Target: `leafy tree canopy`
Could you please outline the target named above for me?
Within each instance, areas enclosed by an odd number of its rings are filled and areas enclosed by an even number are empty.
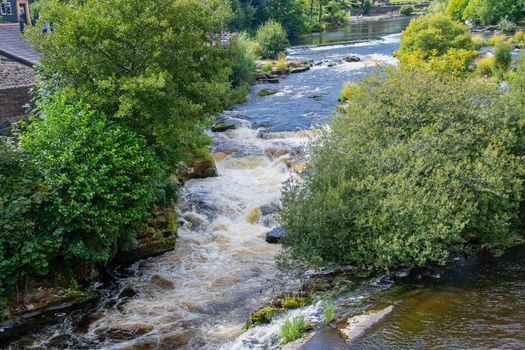
[[[364,273],[402,266],[418,266],[428,263],[444,263],[451,254],[467,251],[471,247],[483,248],[497,252],[508,245],[516,234],[511,227],[518,215],[522,197],[523,159],[512,152],[517,142],[499,87],[491,82],[431,74],[416,70],[393,70],[383,74],[376,74],[353,86],[345,114],[333,117],[330,132],[326,132],[315,145],[309,168],[286,185],[283,198],[284,209],[281,215],[283,227],[287,234],[284,241],[285,255],[293,260],[306,262],[315,266],[356,264]]]

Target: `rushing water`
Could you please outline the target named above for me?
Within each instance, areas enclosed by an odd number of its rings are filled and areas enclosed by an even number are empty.
[[[271,213],[279,201],[282,183],[290,176],[292,169],[301,167],[305,161],[304,145],[313,135],[311,127],[325,123],[336,106],[339,92],[345,82],[359,80],[377,64],[396,64],[392,54],[398,47],[400,35],[391,33],[402,29],[407,20],[390,20],[377,23],[366,22],[356,35],[346,29],[327,36],[347,39],[368,39],[366,42],[294,47],[289,52],[290,59],[313,60],[316,64],[310,71],[291,75],[277,84],[262,84],[253,87],[247,103],[236,106],[224,114],[241,121],[241,128],[213,134],[212,148],[219,173],[218,177],[188,181],[182,190],[178,207],[184,220],[175,250],[162,256],[141,261],[132,266],[112,271],[117,280],[109,286],[96,286],[102,297],[96,309],[88,314],[78,312],[61,315],[57,322],[6,346],[11,349],[29,348],[41,349],[272,349],[279,345],[279,328],[286,317],[304,316],[312,324],[321,324],[325,300],[316,300],[311,306],[291,311],[269,324],[244,331],[243,326],[251,312],[268,302],[271,296],[288,288],[296,288],[296,282],[280,277],[273,261],[280,247],[265,243],[264,234],[276,225]],[[519,285],[525,280],[523,260],[502,267],[512,272],[495,280],[481,278],[479,284],[452,287],[431,287],[437,302],[428,307],[422,294],[394,301],[384,300],[395,305],[388,322],[381,323],[349,346],[362,349],[375,348],[403,349],[408,348],[453,348],[473,344],[472,348],[497,347],[497,341],[483,343],[483,334],[477,334],[478,342],[461,341],[468,333],[480,331],[495,339],[503,333],[516,340],[516,345],[524,345],[517,333],[522,332],[525,306]],[[382,293],[394,284],[388,276],[357,283],[343,280],[339,286],[341,292],[333,299],[339,313],[352,315],[371,304],[367,297]],[[315,340],[312,349],[331,349],[332,340],[340,345],[341,339],[334,337]],[[265,87],[280,91],[273,95],[261,97],[256,93]],[[342,59],[349,55],[360,56],[361,62],[346,63]],[[474,320],[478,317],[488,317],[480,328]],[[444,339],[439,344],[436,334]]]

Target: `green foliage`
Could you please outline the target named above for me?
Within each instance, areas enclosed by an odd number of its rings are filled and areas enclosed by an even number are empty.
[[[272,318],[277,312],[282,311],[282,309],[273,307],[266,307],[255,312],[251,315],[244,328],[248,329],[256,325],[263,324],[271,322]]]
[[[262,70],[265,72],[271,72],[273,67],[272,63],[266,63],[262,65]]]
[[[415,7],[412,5],[402,5],[399,11],[402,14],[406,16],[411,15],[414,11],[415,13]]]
[[[49,261],[57,254],[62,239],[56,235],[48,234],[46,222],[42,216],[42,210],[48,199],[48,194],[45,188],[40,185],[40,178],[36,169],[26,155],[11,142],[5,138],[0,138],[0,295],[12,292],[20,279],[29,275],[41,275],[49,272]]]
[[[304,318],[300,317],[301,318],[296,318],[292,320],[287,319],[281,326],[280,331],[280,335],[283,343],[287,343],[293,341],[302,337],[306,328],[305,321],[304,323]]]
[[[279,302],[280,307],[284,309],[293,309],[302,307],[311,302],[311,297],[309,296],[302,297],[300,296],[290,296],[282,299]]]
[[[252,46],[250,39],[246,33],[242,33],[237,35],[229,41],[228,51],[231,64],[230,80],[234,88],[248,85],[255,81],[256,63],[257,58]]]
[[[240,104],[246,102],[248,94],[249,94],[249,89],[246,87],[242,86],[231,90],[228,95],[227,95],[225,104],[226,106],[230,106],[236,104]]]
[[[494,49],[495,68],[498,72],[503,73],[509,70],[512,62],[512,46],[504,43],[498,43]]]
[[[306,8],[303,0],[268,0],[264,6],[268,20],[276,21],[282,25],[289,38],[295,38],[300,34],[306,32],[305,20],[306,20],[305,12]]]
[[[508,39],[507,42],[507,43],[520,48],[525,48],[525,31],[521,30],[523,31],[517,31],[514,35],[514,36]]]
[[[356,83],[347,83],[343,88],[340,93],[339,96],[339,102],[341,102],[343,103],[351,100],[352,95],[354,90],[356,86]]]
[[[114,255],[119,244],[132,245],[135,239],[135,228],[149,213],[148,209],[160,186],[163,173],[154,154],[147,148],[145,140],[127,128],[118,125],[92,110],[88,104],[70,102],[70,95],[58,94],[38,105],[42,118],[34,119],[20,137],[20,143],[32,163],[42,176],[42,185],[48,193],[49,203],[42,211],[41,216],[49,221],[47,228],[50,232],[48,237],[56,244],[60,245],[60,256],[67,261],[105,262]],[[51,259],[54,255],[46,255],[46,259]]]
[[[506,18],[509,20],[517,22],[521,20],[525,14],[525,4],[522,2],[514,0],[469,0],[467,5],[463,12],[462,19],[468,19],[482,25],[498,24],[501,20]]]
[[[271,20],[263,25],[257,30],[256,39],[260,45],[261,49],[261,57],[264,59],[273,59],[277,58],[278,54],[284,51],[289,45],[287,38],[286,33],[282,25],[275,21]]]
[[[469,0],[450,0],[446,8],[446,13],[451,16],[454,20],[458,21],[462,21],[464,18],[464,14],[465,10],[469,4]]]
[[[525,14],[525,4],[522,2],[514,0],[450,0],[445,11],[454,19],[460,21],[465,20],[469,20],[482,25],[491,25],[498,24],[501,20],[512,21],[518,21],[522,19]]]
[[[485,77],[489,77],[493,75],[494,74],[495,66],[495,61],[494,57],[486,57],[479,60],[476,65],[476,70],[477,74],[478,74]]]
[[[432,14],[439,13],[445,13],[449,2],[448,0],[433,0],[429,5],[427,9],[427,12]]]
[[[445,15],[439,13],[434,15],[430,15],[413,19],[403,33],[401,40],[400,49],[396,51],[396,56],[403,62],[407,56],[416,55],[425,60],[433,56],[440,56],[445,54],[451,49],[456,49],[473,50],[473,45],[472,38],[467,32],[467,28],[462,24],[455,22]]]
[[[487,41],[483,36],[478,35],[474,35],[472,36],[473,46],[474,50],[479,50],[483,47],[488,46],[488,42]]]
[[[516,126],[517,136],[518,141],[515,152],[519,155],[525,155],[525,56],[523,53],[518,63],[517,69],[510,77],[510,88],[508,105],[509,105],[512,112],[512,117],[513,121]]]
[[[333,321],[335,312],[335,308],[334,304],[330,303],[328,304],[327,304],[323,310],[323,319],[325,323],[329,323]]]
[[[499,86],[488,81],[465,79],[428,73],[417,70],[393,70],[368,77],[354,88],[350,102],[346,107],[346,114],[333,117],[330,131],[326,131],[314,145],[309,168],[285,184],[283,196],[283,208],[280,219],[286,235],[282,240],[286,259],[315,266],[340,265],[355,265],[363,274],[402,266],[419,266],[429,263],[443,264],[451,255],[477,248],[483,248],[495,252],[509,245],[516,234],[511,228],[518,215],[522,194],[523,160],[511,153],[517,141],[509,126],[510,122]]]
[[[369,14],[370,11],[372,7],[372,3],[371,0],[364,0],[362,8],[364,14]]]
[[[275,62],[275,67],[276,67],[280,74],[285,74],[287,71],[287,67],[286,56],[284,52],[281,52],[278,54],[278,58],[276,64]]]
[[[135,1],[123,0],[111,0],[105,1],[91,0],[79,1],[41,0],[39,24],[29,30],[28,36],[32,42],[44,55],[40,62],[44,78],[55,78],[58,84],[74,89],[78,98],[89,102],[97,112],[144,137],[166,169],[172,169],[184,152],[207,140],[203,137],[203,130],[206,126],[206,116],[220,112],[223,108],[224,92],[228,90],[230,69],[224,62],[227,54],[223,47],[209,45],[209,33],[221,29],[222,16],[227,12],[220,1],[207,1],[208,6],[200,5],[192,1],[166,1],[141,3],[139,12]],[[43,34],[40,29],[43,22],[53,23],[53,32]]]

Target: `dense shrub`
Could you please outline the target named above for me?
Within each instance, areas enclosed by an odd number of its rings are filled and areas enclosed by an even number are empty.
[[[522,192],[523,160],[510,153],[516,141],[508,126],[509,121],[498,85],[490,82],[435,75],[418,71],[393,71],[368,77],[354,88],[346,114],[332,118],[331,131],[326,131],[314,146],[309,169],[286,183],[283,196],[282,225],[287,234],[283,241],[286,258],[320,267],[332,264],[355,265],[365,272],[389,269],[400,266],[417,266],[429,263],[444,263],[450,255],[474,248],[483,248],[496,252],[508,245],[515,235],[510,226],[518,214]]]
[[[252,45],[250,39],[246,33],[241,33],[230,40],[228,49],[229,57],[231,64],[231,69],[230,80],[234,88],[248,85],[255,80],[256,64],[255,62],[257,58]]]
[[[406,16],[411,15],[414,11],[415,13],[415,7],[412,5],[402,5],[399,11],[402,14]]]
[[[413,19],[403,33],[399,50],[395,54],[402,62],[407,56],[414,55],[421,57],[423,59],[427,59],[433,56],[440,56],[445,54],[451,49],[456,49],[473,50],[473,45],[472,38],[467,32],[467,28],[463,25],[452,20],[448,17],[442,14],[437,14]]]
[[[504,43],[499,43],[494,47],[494,52],[495,66],[496,70],[502,73],[507,71],[510,67],[512,62],[512,46]]]
[[[284,51],[289,45],[285,31],[281,24],[272,20],[270,20],[263,25],[257,30],[256,39],[260,45],[261,49],[261,57],[265,59],[275,59],[279,53]]]
[[[48,197],[45,188],[40,185],[40,178],[37,170],[23,152],[15,147],[13,143],[4,138],[0,138],[0,297],[6,293],[12,291],[21,278],[31,275],[46,274],[49,268],[49,261],[58,253],[61,240],[60,236],[49,234],[42,212]]]
[[[163,173],[154,154],[149,150],[144,139],[128,129],[108,120],[102,115],[95,112],[86,104],[68,102],[68,94],[58,94],[39,105],[42,119],[34,119],[21,136],[20,143],[32,163],[42,176],[42,184],[48,193],[49,201],[41,215],[49,219],[50,238],[60,243],[60,256],[67,261],[96,262],[105,262],[115,253],[118,246],[130,248],[135,243],[135,230],[148,214],[148,210],[157,193]]]

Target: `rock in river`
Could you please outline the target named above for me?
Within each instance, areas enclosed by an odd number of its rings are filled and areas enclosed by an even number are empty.
[[[361,58],[357,56],[351,55],[348,56],[343,59],[347,62],[360,62],[361,60]]]
[[[275,94],[279,92],[278,90],[272,89],[263,89],[256,93],[260,96],[266,96]]]
[[[282,229],[278,228],[275,228],[270,231],[271,232],[266,233],[266,239],[265,237],[266,242],[273,244],[275,244],[279,243],[281,239],[284,235],[284,231]]]

